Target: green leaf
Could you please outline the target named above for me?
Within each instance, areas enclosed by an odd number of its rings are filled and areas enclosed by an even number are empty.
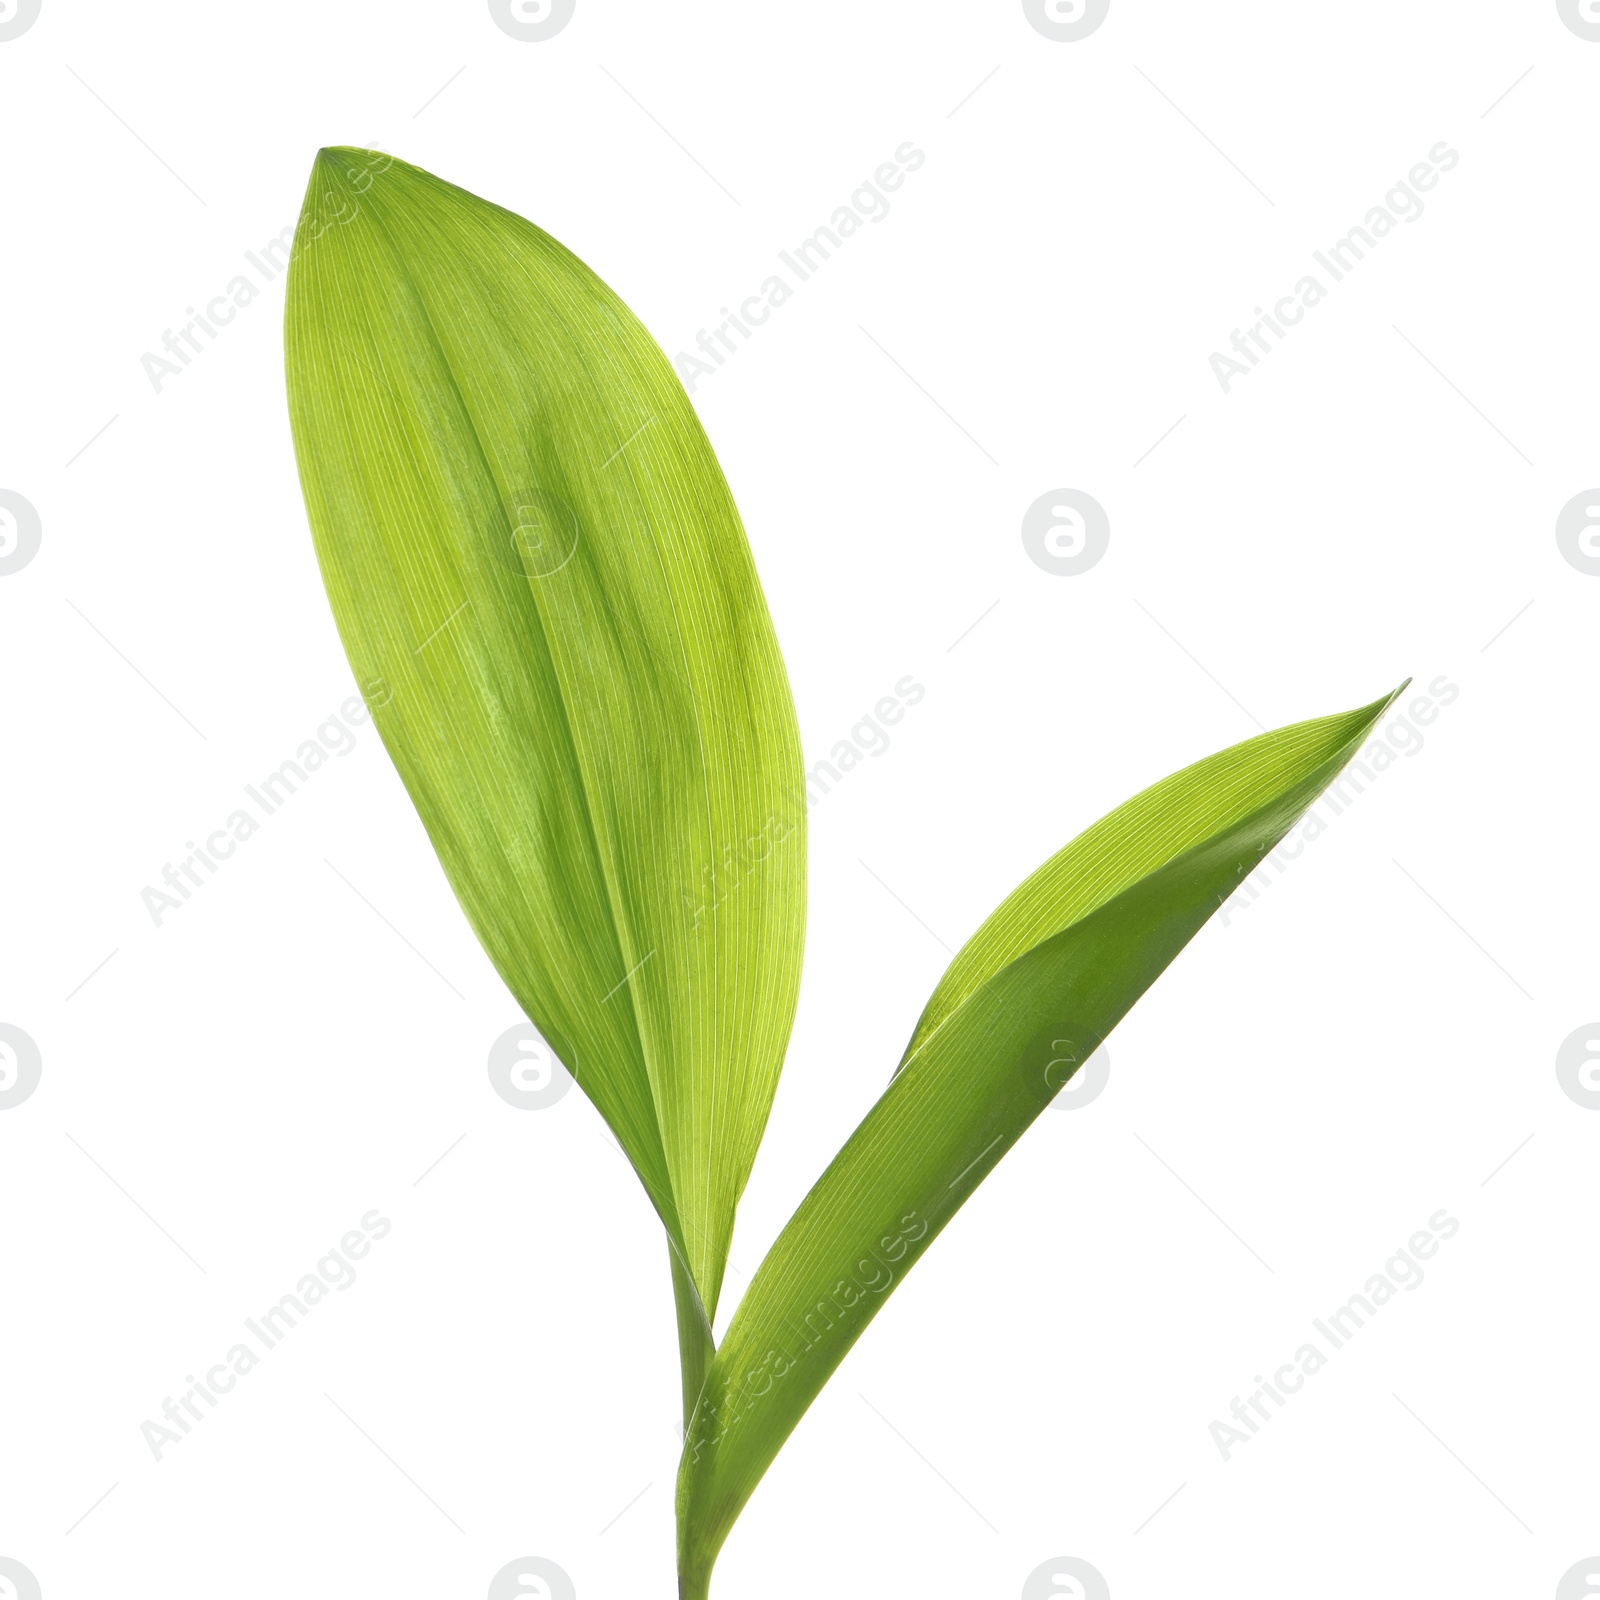
[[[1392,695],[1361,710],[1290,726],[1225,750],[1150,787],[1089,828],[1014,891],[957,955],[923,1013],[897,1075],[788,1222],[751,1282],[712,1364],[684,1448],[678,1487],[681,1593],[704,1594],[718,1549],[758,1481],[819,1390],[899,1281],[991,1169],[1240,881],[1275,845],[1351,757],[1392,700]]]
[[[715,1311],[735,1211],[771,1106],[796,1003],[804,919],[804,793],[798,734],[788,682],[737,510],[708,442],[667,359],[618,297],[566,248],[522,218],[378,152],[329,148],[316,160],[289,272],[285,331],[290,417],[317,555],[344,646],[380,732],[472,926],[511,992],[599,1109],[634,1164],[670,1236],[683,1326],[703,1329]]]

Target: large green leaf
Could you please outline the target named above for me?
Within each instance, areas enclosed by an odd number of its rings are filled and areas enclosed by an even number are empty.
[[[668,361],[623,303],[575,255],[527,221],[403,163],[366,151],[330,148],[315,161],[286,291],[286,353],[292,428],[317,554],[344,646],[384,740],[473,927],[509,988],[617,1134],[665,1224],[677,1258],[681,1324],[708,1345],[734,1214],[769,1112],[796,1005],[804,916],[804,802],[798,734],[787,679],[735,504],[706,438]]]
[[[701,1596],[721,1543],[765,1470],[816,1394],[893,1289],[983,1178],[1239,882],[1275,845],[1353,754],[1391,701],[1392,695],[1359,711],[1300,723],[1225,750],[1150,787],[1089,828],[1010,895],[957,956],[925,1009],[897,1075],[796,1211],[753,1278],[711,1366],[685,1445],[678,1485],[681,1593]]]

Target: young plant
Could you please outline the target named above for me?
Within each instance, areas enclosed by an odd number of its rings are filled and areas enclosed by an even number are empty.
[[[1157,783],[1097,822],[1022,882],[961,949],[926,1005],[888,1088],[810,1191],[758,1269],[718,1348],[712,1334],[737,1207],[768,1118],[796,1007],[804,921],[806,806],[800,742],[787,676],[738,514],[711,447],[669,362],[625,304],[562,245],[520,217],[378,152],[328,148],[317,156],[288,276],[285,350],[291,420],[308,515],[335,619],[357,680],[468,919],[510,991],[617,1136],[664,1226],[677,1313],[685,1436],[677,1489],[679,1596],[706,1597],[717,1552],[765,1470],[849,1347],[955,1212],[1146,989],[1344,766],[1392,700],[1291,726],[1224,750]]]

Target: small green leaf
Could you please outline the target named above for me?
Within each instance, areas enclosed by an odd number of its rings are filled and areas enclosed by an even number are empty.
[[[716,1554],[760,1478],[819,1390],[894,1288],[973,1190],[1241,880],[1275,845],[1353,755],[1392,697],[1358,711],[1301,723],[1227,749],[1152,786],[1089,828],[1011,894],[956,957],[922,1015],[896,1077],[795,1212],[757,1272],[712,1363],[685,1445],[678,1485],[680,1580],[684,1595],[704,1593]]]
[[[317,157],[291,263],[285,320],[290,417],[318,559],[344,646],[377,725],[472,926],[512,993],[599,1109],[634,1164],[689,1275],[674,1271],[683,1322],[703,1366],[735,1214],[771,1104],[794,1015],[803,937],[805,848],[802,764],[790,689],[737,510],[708,442],[667,359],[618,297],[567,249],[520,217],[377,152],[330,148]]]

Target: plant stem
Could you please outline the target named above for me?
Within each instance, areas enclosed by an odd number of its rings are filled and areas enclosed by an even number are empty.
[[[715,1353],[715,1343],[704,1306],[691,1274],[668,1241],[678,1329],[682,1392],[683,1429],[686,1438]],[[710,1588],[710,1569],[688,1572],[681,1563],[683,1529],[680,1525],[679,1600],[708,1600]]]
[[[689,1271],[668,1243],[677,1320],[682,1388],[683,1428],[687,1432],[715,1351],[714,1339],[700,1296]]]

